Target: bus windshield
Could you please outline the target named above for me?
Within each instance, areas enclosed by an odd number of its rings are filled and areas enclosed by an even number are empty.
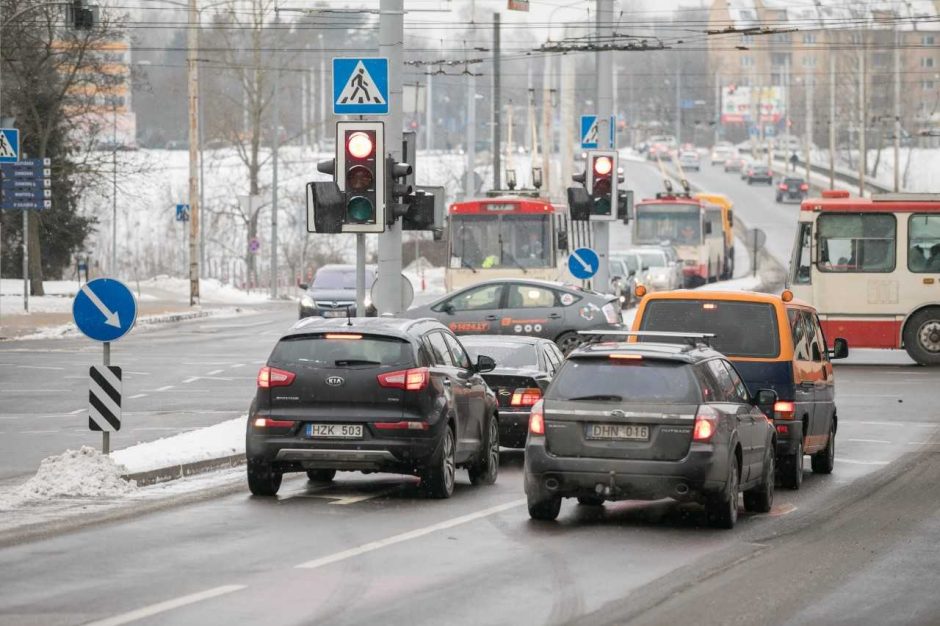
[[[451,268],[541,268],[553,266],[550,226],[550,215],[507,215],[452,215],[450,228],[451,248]]]
[[[702,243],[701,226],[701,213],[699,205],[678,204],[674,205],[664,204],[652,204],[646,205],[638,204],[636,208],[636,218],[635,241],[639,243],[659,243],[667,240],[678,245],[698,245]]]

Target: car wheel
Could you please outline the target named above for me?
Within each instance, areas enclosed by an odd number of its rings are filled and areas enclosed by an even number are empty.
[[[775,485],[775,456],[773,446],[768,449],[765,461],[762,482],[756,487],[744,493],[744,505],[746,510],[758,513],[766,513],[770,511],[773,504]]]
[[[433,498],[442,499],[450,498],[454,490],[456,469],[454,432],[452,427],[449,425],[444,428],[444,433],[438,449],[432,457],[428,468],[422,473],[421,484],[428,496]]]
[[[568,331],[559,336],[556,340],[556,344],[560,349],[566,355],[582,343],[582,339],[576,332]]]
[[[272,466],[271,464],[257,461],[249,461],[247,465],[247,476],[249,488],[252,494],[258,496],[275,496],[279,490],[282,480],[282,473]]]
[[[940,365],[940,308],[933,307],[919,311],[912,316],[905,325],[903,333],[904,346],[908,354],[913,360],[922,365]]]
[[[799,490],[802,482],[803,472],[803,448],[801,440],[798,444],[796,453],[782,457],[779,470],[779,477],[782,485],[788,489]]]
[[[709,525],[718,528],[730,529],[734,527],[738,516],[738,501],[739,469],[736,457],[732,457],[729,461],[729,475],[727,479],[726,489],[722,493],[713,495],[706,500],[706,513]]]
[[[336,474],[336,469],[316,469],[314,470],[307,470],[306,473],[309,480],[315,482],[331,482],[334,478]]]
[[[539,501],[533,501],[531,497],[527,497],[528,503],[528,509],[530,517],[535,520],[546,521],[553,521],[558,517],[561,505],[561,496],[551,496],[546,499]]]
[[[479,461],[468,469],[470,481],[472,485],[491,485],[496,482],[499,468],[499,427],[495,414],[489,414],[484,439]]]
[[[579,505],[586,506],[590,506],[594,507],[603,506],[604,502],[603,498],[592,496],[579,496],[577,499]]]
[[[825,449],[815,454],[811,458],[812,472],[822,474],[831,474],[834,468],[835,448],[835,422],[830,425],[828,442]]]

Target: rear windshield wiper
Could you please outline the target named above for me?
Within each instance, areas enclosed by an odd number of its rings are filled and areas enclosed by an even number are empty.
[[[335,366],[341,367],[345,366],[366,365],[379,365],[383,364],[379,361],[368,360],[362,359],[343,359],[341,360],[337,360],[334,362]]]
[[[591,395],[574,397],[566,399],[569,401],[621,401],[623,400],[622,396],[610,394],[598,394],[596,395]]]

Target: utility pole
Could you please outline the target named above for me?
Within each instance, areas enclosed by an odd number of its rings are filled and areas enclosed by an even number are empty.
[[[433,117],[432,108],[433,104],[432,91],[432,81],[433,75],[429,68],[426,75],[426,108],[425,131],[425,148],[428,152],[433,149]],[[413,168],[416,165],[412,164]]]
[[[830,190],[835,189],[835,143],[836,123],[835,88],[836,84],[835,77],[835,54],[834,49],[830,47],[829,56],[829,180],[830,178],[829,186]]]
[[[860,50],[858,73],[858,92],[859,140],[858,176],[859,186],[859,196],[864,197],[865,191],[866,161],[866,135],[865,102],[866,58],[867,50],[863,39],[863,44]]]
[[[717,71],[715,74],[715,103],[714,136],[713,143],[717,144],[720,135],[721,117],[721,79],[720,75]]]
[[[682,140],[682,125],[681,92],[681,78],[679,57],[679,53],[676,53],[675,82],[675,103],[676,111],[675,115],[676,131],[676,136],[677,144],[681,146]]]
[[[324,140],[328,134],[327,130],[326,83],[325,78],[326,74],[324,46],[321,32],[318,37],[320,48],[319,71],[319,106],[318,143],[317,147],[320,152],[323,148]]]
[[[610,118],[613,112],[612,75],[612,51],[599,49],[596,53],[596,97],[598,133],[598,146],[602,149],[615,149],[610,144]],[[608,266],[610,234],[610,221],[594,221],[593,225],[594,245],[599,258],[599,266],[593,282],[594,288],[604,293],[608,288],[610,283]],[[613,28],[613,0],[596,0],[596,37],[599,43],[609,43]],[[611,198],[616,213],[617,198]],[[618,176],[616,170],[613,175]]]
[[[379,56],[388,58],[389,113],[386,124],[386,145],[393,158],[400,161],[402,157],[402,90],[403,46],[404,35],[403,22],[403,0],[380,0]],[[403,305],[401,297],[402,243],[402,233],[400,220],[386,227],[386,231],[378,235],[378,271],[375,302],[379,314],[401,312]]]
[[[468,84],[467,107],[466,115],[467,117],[467,129],[466,133],[467,141],[467,145],[465,153],[466,157],[465,197],[470,198],[474,195],[475,187],[475,181],[474,172],[476,156],[475,152],[476,142],[476,100],[475,96],[476,78],[473,73],[469,73],[467,77]]]
[[[814,90],[815,76],[811,74],[806,74],[804,83],[805,91],[805,146],[804,150],[805,170],[805,178],[807,183],[810,183],[811,165],[811,151],[813,131]]]
[[[894,171],[893,192],[900,192],[900,137],[901,133],[900,78],[900,58],[901,30],[896,27],[895,34],[894,61],[894,138],[893,144],[894,160]]]
[[[271,240],[271,276],[270,297],[275,300],[278,296],[278,234],[277,230],[278,224],[278,176],[280,132],[279,106],[280,72],[279,65],[274,71],[274,89],[272,106],[273,128],[274,133],[272,141],[273,152],[272,169],[272,214],[271,223],[272,227]],[[280,59],[275,59],[275,63],[280,63]]]
[[[493,16],[494,33],[493,38],[494,42],[493,73],[493,147],[493,189],[501,189],[501,114],[500,51],[501,42],[500,33],[500,15],[497,11]]]
[[[197,246],[200,225],[199,221],[200,211],[199,195],[200,191],[199,180],[199,119],[198,112],[199,90],[197,56],[198,39],[197,20],[198,16],[197,0],[189,0],[187,60],[188,86],[189,144],[189,193],[190,215],[189,252],[190,306],[199,305],[199,257]]]
[[[544,63],[543,67],[542,118],[542,180],[543,192],[546,197],[551,197],[551,153],[553,145],[551,121],[552,117],[552,96],[551,92],[552,58],[546,55],[543,59]]]

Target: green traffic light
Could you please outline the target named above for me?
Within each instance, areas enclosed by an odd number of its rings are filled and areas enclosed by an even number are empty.
[[[347,204],[347,214],[349,222],[358,223],[366,223],[374,221],[374,208],[372,203],[369,199],[362,196],[357,196],[350,199]]]

